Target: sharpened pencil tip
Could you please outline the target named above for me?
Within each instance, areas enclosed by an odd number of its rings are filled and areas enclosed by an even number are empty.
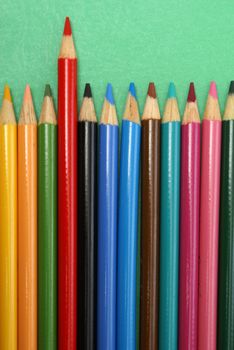
[[[31,90],[29,84],[27,84],[25,89],[24,96],[24,100],[25,102],[31,100],[32,98],[31,94]]]
[[[234,94],[234,81],[231,81],[230,83],[229,90],[229,94]]]
[[[113,105],[115,104],[114,100],[113,93],[112,85],[109,83],[108,82],[106,90],[106,94],[105,96],[109,103],[111,103]]]
[[[9,86],[7,85],[5,85],[4,90],[4,94],[3,98],[9,100],[7,101],[12,102],[12,100]]]
[[[196,97],[194,84],[195,83],[191,82],[189,88],[188,96],[187,98],[187,102],[194,102],[196,101]]]
[[[218,98],[217,91],[216,83],[213,81],[210,83],[209,95],[216,99]]]
[[[152,82],[150,82],[148,88],[148,95],[153,98],[156,99],[156,93],[155,84]]]
[[[136,94],[136,92],[135,85],[132,81],[129,86],[129,91],[134,98],[137,99]]]
[[[173,82],[170,82],[168,92],[168,98],[174,98],[176,97],[176,93],[175,86]]]
[[[65,21],[64,30],[63,34],[68,36],[72,35],[72,33],[70,21],[69,17],[66,17]]]
[[[91,87],[89,83],[86,83],[84,91],[83,97],[92,98],[92,94]]]
[[[47,97],[52,97],[52,93],[51,88],[49,84],[46,84],[45,86],[44,97],[49,96]]]

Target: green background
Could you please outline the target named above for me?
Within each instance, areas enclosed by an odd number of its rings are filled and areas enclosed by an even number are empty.
[[[17,117],[19,113],[24,88],[27,81],[31,86],[37,114],[39,116],[45,82],[50,82],[56,100],[57,93],[57,61],[65,15],[70,16],[79,60],[79,102],[81,98],[85,82],[91,82],[98,118],[100,115],[106,83],[112,81],[119,118],[123,112],[129,82],[133,80],[136,84],[141,113],[143,108],[148,81],[155,81],[161,110],[164,105],[169,81],[173,80],[176,85],[180,111],[183,112],[189,81],[194,80],[196,87],[200,112],[203,112],[210,80],[216,79],[217,83],[222,112],[230,79],[234,78],[234,6],[231,0],[121,0],[69,0],[65,1],[47,0],[7,0],[1,1],[0,16],[0,93],[2,98],[3,85],[7,82],[11,86]]]

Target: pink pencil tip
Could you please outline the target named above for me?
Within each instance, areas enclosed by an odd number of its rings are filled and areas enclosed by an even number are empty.
[[[30,100],[32,98],[31,95],[31,90],[29,84],[27,84],[25,89],[24,96],[24,101]]]
[[[213,98],[218,99],[217,90],[216,84],[213,80],[210,84],[209,95],[211,95]]]
[[[68,36],[72,34],[71,26],[69,17],[66,17],[64,28],[64,32],[63,33],[64,35],[68,35]]]

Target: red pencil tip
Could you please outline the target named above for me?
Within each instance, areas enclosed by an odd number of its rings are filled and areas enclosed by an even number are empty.
[[[195,83],[191,82],[189,88],[188,96],[187,98],[187,102],[195,102],[196,100],[196,96],[195,91],[194,84]]]
[[[156,99],[156,91],[155,86],[153,82],[150,82],[148,88],[148,95],[153,98]]]
[[[64,30],[63,34],[68,36],[72,34],[71,26],[69,17],[66,17],[64,28]]]

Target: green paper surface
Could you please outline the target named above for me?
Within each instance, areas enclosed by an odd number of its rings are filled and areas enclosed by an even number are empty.
[[[223,111],[229,81],[234,78],[234,43],[233,39],[234,19],[234,6],[231,0],[176,0],[71,0],[67,1],[55,0],[7,0],[1,2],[0,24],[0,97],[2,97],[4,84],[8,83],[12,89],[17,117],[19,113],[25,84],[30,83],[37,113],[40,112],[45,83],[50,83],[56,100],[57,88],[57,56],[59,51],[65,16],[70,16],[79,60],[79,101],[81,101],[85,82],[91,82],[98,118],[100,116],[106,85],[110,81],[113,85],[119,119],[123,113],[129,82],[135,81],[142,114],[148,81],[155,81],[161,110],[163,109],[170,79],[175,82],[181,114],[183,112],[189,83],[192,79],[195,83],[200,112],[203,113],[210,80],[216,80],[222,109]]]

